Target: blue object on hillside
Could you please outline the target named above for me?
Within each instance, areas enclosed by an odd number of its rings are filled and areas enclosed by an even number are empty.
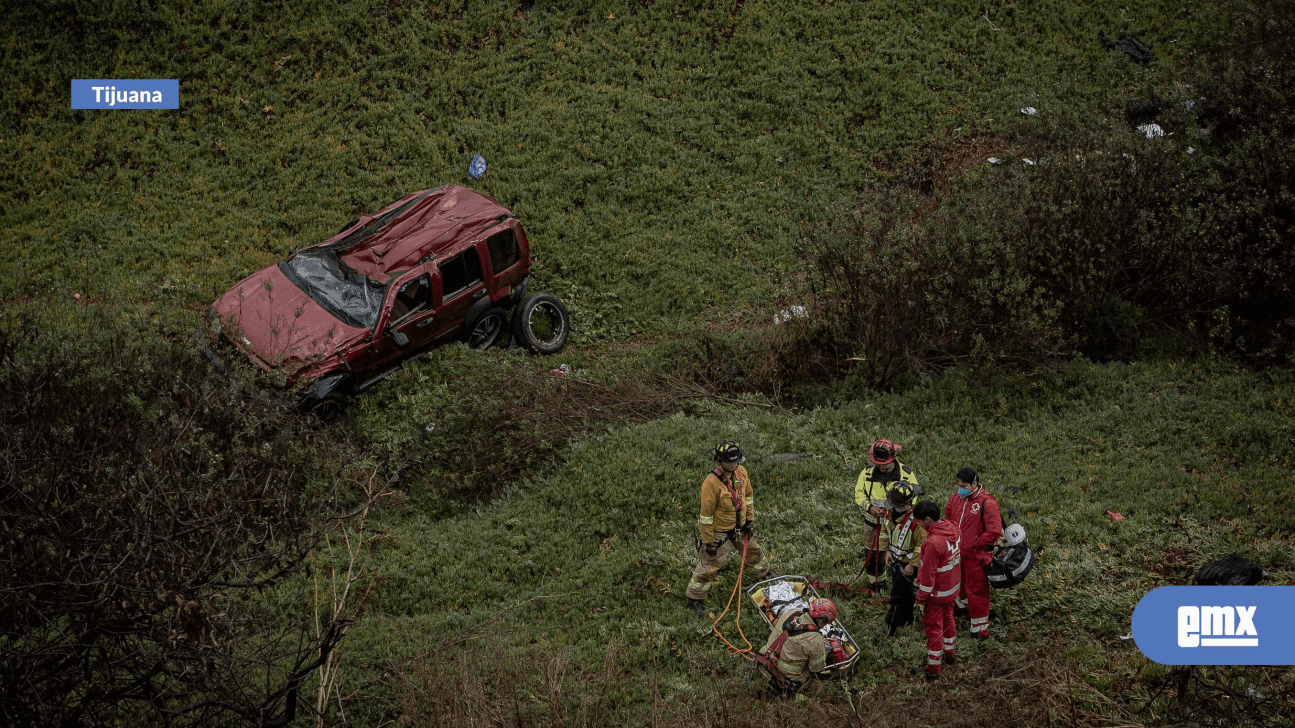
[[[475,154],[472,159],[468,171],[469,176],[474,180],[480,180],[484,175],[487,167],[486,162],[480,154]]]

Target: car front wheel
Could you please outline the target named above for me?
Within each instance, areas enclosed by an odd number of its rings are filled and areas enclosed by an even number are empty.
[[[481,350],[488,349],[499,342],[504,333],[507,320],[507,313],[505,309],[497,307],[492,307],[483,313],[477,320],[467,338],[467,343],[470,348]]]
[[[308,412],[319,420],[321,424],[327,425],[338,419],[345,411],[347,404],[346,398],[340,394],[333,393],[325,396],[309,406]]]
[[[525,297],[517,306],[513,315],[513,334],[520,344],[536,354],[556,354],[563,348],[570,332],[570,324],[568,312],[560,300],[551,294],[540,293]]]

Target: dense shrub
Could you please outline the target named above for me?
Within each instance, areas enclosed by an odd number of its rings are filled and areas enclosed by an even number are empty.
[[[0,723],[7,725],[284,724],[294,715],[298,688],[341,637],[341,624],[310,625],[299,567],[319,535],[324,490],[310,487],[325,464],[300,443],[310,438],[290,409],[263,396],[236,375],[214,374],[189,348],[124,320],[124,310],[92,304],[46,311],[36,320],[11,307],[0,314]]]
[[[1155,139],[1125,127],[1090,129],[1071,121],[1027,120],[1013,137],[997,144],[1003,164],[962,166],[954,143],[933,146],[914,173],[867,190],[834,222],[809,229],[801,247],[820,323],[801,327],[799,338],[838,362],[853,354],[873,380],[887,384],[899,374],[966,361],[1032,364],[1075,353],[1099,360],[1128,360],[1171,338],[1177,347],[1224,352],[1258,364],[1291,362],[1295,354],[1295,248],[1291,246],[1295,181],[1295,59],[1288,50],[1295,35],[1291,3],[1278,3],[1238,20],[1244,53],[1210,65],[1204,81],[1163,98],[1158,123],[1172,135]]]

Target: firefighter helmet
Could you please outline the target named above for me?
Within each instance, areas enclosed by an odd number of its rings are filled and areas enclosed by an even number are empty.
[[[811,618],[818,622],[825,619],[824,623],[833,621],[837,619],[838,613],[836,606],[830,599],[823,597],[820,597],[811,599],[808,612]]]
[[[883,466],[894,462],[902,450],[902,446],[895,443],[888,439],[879,439],[872,444],[869,451],[869,460],[876,466]]]
[[[745,458],[740,447],[734,442],[725,440],[711,451],[712,456],[716,462],[724,464],[740,464],[745,462]]]
[[[887,489],[886,508],[892,511],[899,512],[903,512],[912,507],[913,502],[917,495],[917,491],[912,484],[905,482],[899,482]]]

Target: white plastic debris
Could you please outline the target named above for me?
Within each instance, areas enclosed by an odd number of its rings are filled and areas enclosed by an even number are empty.
[[[1167,135],[1162,128],[1158,124],[1152,123],[1136,126],[1137,130],[1144,133],[1147,139],[1152,139],[1165,136]]]
[[[1028,158],[1023,158],[1022,161],[1026,166],[1035,166],[1036,162]]]
[[[1004,160],[1000,159],[1001,158],[991,156],[986,159],[990,164],[995,165],[1003,163]]]
[[[1020,109],[1020,112],[1025,115],[1033,117],[1038,115],[1038,111],[1036,108],[1027,106]]]
[[[808,318],[808,313],[804,306],[799,305],[795,305],[786,310],[781,311],[775,314],[774,323],[776,325],[789,322],[794,318]]]
[[[1190,155],[1194,154],[1195,150],[1194,147],[1189,146],[1186,150],[1186,152]]]
[[[1133,638],[1133,636],[1132,632],[1131,632],[1124,636],[1122,636],[1118,639],[1125,641],[1129,640]]]

